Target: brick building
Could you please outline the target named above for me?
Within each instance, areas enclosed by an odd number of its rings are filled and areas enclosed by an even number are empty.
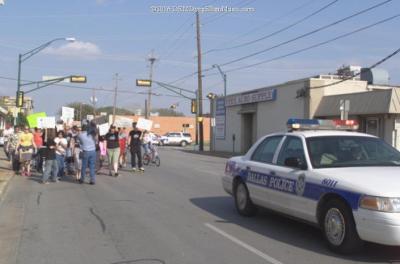
[[[175,116],[152,116],[148,118],[153,121],[153,127],[151,132],[159,135],[163,135],[169,132],[183,132],[190,133],[192,137],[192,140],[195,140],[196,133],[195,124],[195,117]],[[127,127],[129,123],[136,122],[140,117],[145,118],[141,116],[116,116],[115,121],[115,125],[120,126]],[[204,116],[203,120],[204,134],[204,141],[208,142],[210,139],[210,118]],[[109,117],[109,123],[112,123],[112,114]],[[131,125],[128,126],[131,127]]]

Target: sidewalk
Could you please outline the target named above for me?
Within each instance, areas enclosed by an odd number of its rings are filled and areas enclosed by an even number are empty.
[[[2,148],[0,150],[0,200],[9,182],[14,175],[14,173],[11,169],[10,163],[6,160],[6,157],[4,152]]]

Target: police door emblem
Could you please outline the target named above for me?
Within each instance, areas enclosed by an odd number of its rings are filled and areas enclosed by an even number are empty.
[[[302,196],[304,192],[306,183],[305,180],[305,174],[301,174],[298,178],[298,179],[296,183],[296,194],[300,196]]]

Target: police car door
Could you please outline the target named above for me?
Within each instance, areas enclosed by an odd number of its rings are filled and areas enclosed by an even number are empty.
[[[269,199],[267,193],[268,193],[267,189],[269,173],[271,169],[272,163],[276,155],[276,151],[279,147],[283,139],[283,135],[278,135],[272,136],[266,138],[258,144],[258,145],[248,158],[245,164],[245,168],[247,171],[246,183],[249,190],[250,196],[253,202],[257,204],[262,206],[269,207]]]
[[[270,197],[279,208],[277,209],[283,212],[297,217],[311,221],[315,221],[315,206],[313,201],[309,199],[305,199],[303,196],[306,181],[308,176],[307,169],[308,166],[305,153],[305,142],[301,137],[289,135],[285,138],[276,161],[275,172],[275,176],[271,176],[269,180],[269,185],[271,192]]]

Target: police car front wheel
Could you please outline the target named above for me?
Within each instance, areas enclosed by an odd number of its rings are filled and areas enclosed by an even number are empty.
[[[356,228],[353,216],[351,210],[346,203],[339,199],[332,199],[324,206],[323,215],[321,222],[325,238],[330,248],[334,251],[340,253],[351,253],[359,250],[362,245],[362,241],[359,237]]]
[[[253,216],[256,212],[257,208],[256,207],[252,202],[249,195],[249,192],[246,185],[241,181],[239,181],[236,186],[234,195],[236,208],[239,213],[240,214],[244,216]]]

